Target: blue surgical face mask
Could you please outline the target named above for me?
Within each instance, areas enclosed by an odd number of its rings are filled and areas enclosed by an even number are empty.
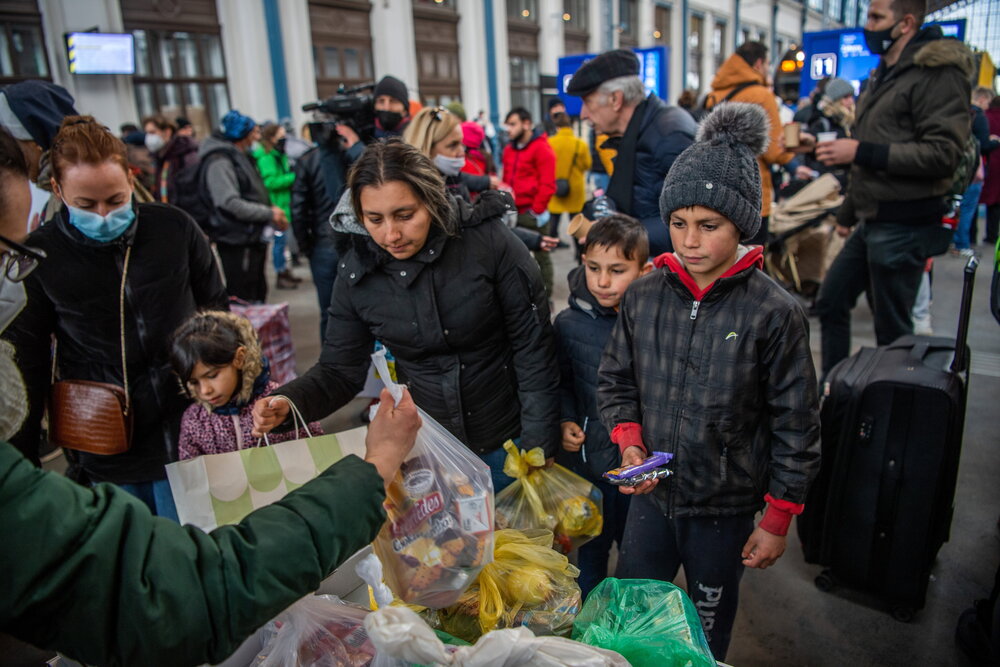
[[[135,214],[130,200],[118,208],[113,210],[104,216],[66,204],[69,214],[69,222],[88,238],[100,242],[110,242],[120,237],[134,221]]]

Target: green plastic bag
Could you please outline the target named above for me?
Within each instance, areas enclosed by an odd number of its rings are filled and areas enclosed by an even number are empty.
[[[654,580],[607,578],[592,590],[574,624],[572,639],[590,645],[619,652],[634,667],[715,667],[716,663],[711,653],[695,607],[684,591],[670,583]]]

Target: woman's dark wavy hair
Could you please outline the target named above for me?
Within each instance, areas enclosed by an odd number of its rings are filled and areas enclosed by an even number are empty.
[[[394,138],[376,142],[370,145],[355,163],[348,176],[348,186],[353,210],[357,220],[362,225],[364,219],[360,198],[363,188],[371,186],[377,188],[388,182],[401,182],[409,186],[419,201],[428,209],[432,223],[451,235],[457,233],[452,218],[452,210],[441,173],[433,163],[416,148],[398,139]]]

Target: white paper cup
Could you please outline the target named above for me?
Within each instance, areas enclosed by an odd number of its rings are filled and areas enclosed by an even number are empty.
[[[816,134],[816,138],[817,144],[819,144],[833,141],[837,139],[837,132],[833,131],[826,132],[820,132]]]

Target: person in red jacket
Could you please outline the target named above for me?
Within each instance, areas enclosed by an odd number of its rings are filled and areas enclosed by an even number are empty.
[[[510,140],[503,152],[503,180],[513,188],[518,215],[518,226],[538,231],[547,227],[549,221],[548,204],[556,190],[555,177],[555,155],[544,132],[534,130],[531,113],[523,108],[519,107],[510,111],[505,120],[505,126]],[[553,267],[551,257],[545,251],[534,251],[533,254],[540,267],[547,295],[551,298],[553,283]]]

